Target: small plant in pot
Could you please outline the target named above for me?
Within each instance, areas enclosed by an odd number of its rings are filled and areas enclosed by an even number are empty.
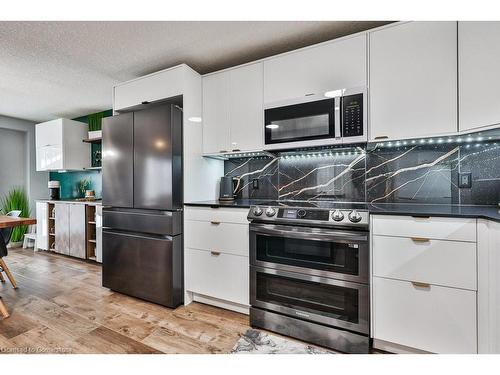
[[[31,213],[29,202],[25,189],[21,187],[14,187],[1,199],[0,204],[0,209],[4,215],[11,211],[20,210],[21,212],[20,217],[29,217]],[[22,245],[23,237],[26,232],[27,232],[28,226],[18,226],[13,228],[10,243],[10,247],[18,247]]]

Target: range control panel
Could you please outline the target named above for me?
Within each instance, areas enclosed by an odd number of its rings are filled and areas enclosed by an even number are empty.
[[[359,94],[349,95],[342,97],[342,136],[344,137],[363,136],[363,94],[361,93]]]

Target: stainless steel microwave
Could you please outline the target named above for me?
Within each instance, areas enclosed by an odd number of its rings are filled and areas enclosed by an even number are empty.
[[[367,141],[366,110],[366,89],[345,89],[329,91],[321,95],[312,95],[302,98],[284,102],[265,108],[264,149],[271,150],[339,144],[350,144],[363,142]]]

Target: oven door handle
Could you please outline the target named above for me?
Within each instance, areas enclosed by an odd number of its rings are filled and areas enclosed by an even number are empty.
[[[298,229],[298,227],[292,227],[294,230],[281,226],[271,225],[256,225],[250,227],[250,231],[259,234],[271,236],[274,235],[278,235],[282,237],[302,239],[322,241],[327,240],[363,241],[367,241],[368,239],[367,235],[363,234],[329,230],[317,231],[309,231],[302,229]]]

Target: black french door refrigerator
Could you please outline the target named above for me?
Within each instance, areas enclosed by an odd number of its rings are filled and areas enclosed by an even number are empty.
[[[182,208],[183,198],[182,173],[182,111],[174,104],[160,104],[138,111],[125,113],[103,119],[102,163],[103,229],[103,261],[102,280],[103,286],[121,293],[173,308],[183,303]]]

